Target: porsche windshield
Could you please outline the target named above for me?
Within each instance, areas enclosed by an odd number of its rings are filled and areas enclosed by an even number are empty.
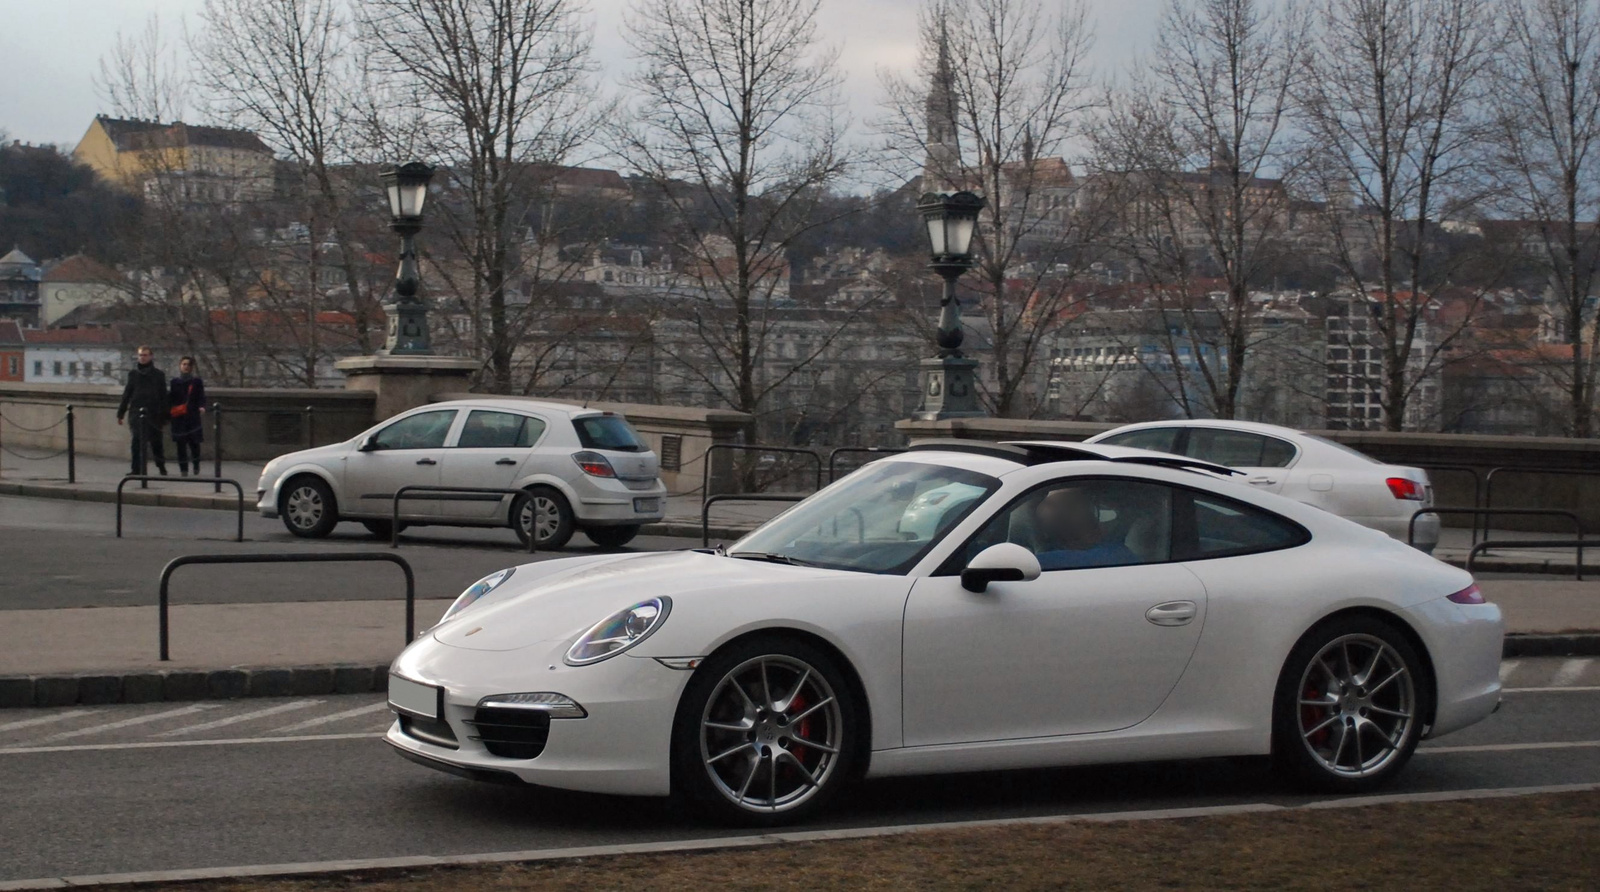
[[[1000,486],[999,479],[972,471],[907,461],[880,461],[867,466],[787,511],[729,548],[729,556],[879,573],[906,573],[921,559],[934,544]]]

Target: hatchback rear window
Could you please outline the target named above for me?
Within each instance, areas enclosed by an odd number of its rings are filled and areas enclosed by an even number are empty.
[[[580,443],[584,448],[627,452],[648,452],[648,447],[625,419],[614,415],[597,415],[575,418],[574,424]]]

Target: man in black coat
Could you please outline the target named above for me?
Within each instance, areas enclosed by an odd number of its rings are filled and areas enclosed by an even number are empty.
[[[117,414],[118,425],[123,424],[125,416],[131,416],[131,446],[132,474],[140,474],[143,454],[148,454],[154,461],[161,476],[167,475],[162,436],[163,426],[169,418],[169,397],[168,380],[162,371],[153,365],[153,350],[148,346],[141,345],[138,349],[138,365],[129,373]]]

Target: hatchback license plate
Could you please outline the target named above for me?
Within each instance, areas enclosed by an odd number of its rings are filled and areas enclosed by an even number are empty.
[[[638,498],[634,499],[634,510],[638,513],[647,513],[659,511],[660,503],[659,498],[652,497],[650,498]]]
[[[388,702],[395,710],[437,721],[440,717],[442,689],[437,687],[414,682],[396,675],[390,675],[388,681]]]

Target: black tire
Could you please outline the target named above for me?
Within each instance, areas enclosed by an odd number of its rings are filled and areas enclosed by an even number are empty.
[[[546,486],[535,486],[528,489],[527,494],[513,500],[511,512],[511,524],[524,548],[527,544],[532,515],[536,513],[543,517],[535,547],[536,550],[556,550],[565,546],[576,531],[575,516],[566,498],[556,489]]]
[[[1426,726],[1434,694],[1431,673],[1414,646],[1392,623],[1371,616],[1350,616],[1332,619],[1312,629],[1300,640],[1287,658],[1275,691],[1273,715],[1273,767],[1299,786],[1340,794],[1365,794],[1391,781],[1411,757]]]
[[[285,526],[292,535],[303,538],[325,538],[339,521],[337,505],[331,488],[320,478],[310,475],[302,475],[291,479],[285,484],[280,495],[279,512]]]
[[[614,549],[623,547],[633,540],[638,534],[640,530],[640,525],[627,525],[623,526],[609,526],[585,528],[584,532],[592,542],[601,547]]]
[[[817,814],[856,776],[866,742],[866,714],[841,667],[831,655],[801,640],[763,636],[743,640],[717,652],[696,670],[679,704],[672,731],[673,792],[692,809],[715,822],[737,826],[766,827],[803,821]],[[770,698],[757,680],[764,671]],[[731,686],[737,684],[745,692],[742,698]],[[729,725],[747,725],[745,730],[729,729]]]
[[[381,520],[365,520],[361,521],[362,526],[374,537],[386,541],[392,539],[393,521],[383,519]],[[401,532],[408,528],[409,524],[401,522],[399,526]]]

